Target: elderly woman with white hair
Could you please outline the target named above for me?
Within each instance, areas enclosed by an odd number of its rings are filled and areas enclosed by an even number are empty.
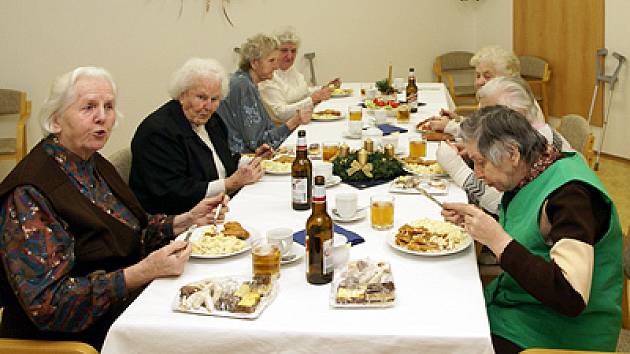
[[[449,221],[461,224],[471,237],[489,248],[496,256],[503,271],[484,291],[492,338],[496,353],[519,353],[522,349],[539,347],[610,352],[615,350],[621,325],[622,267],[622,233],[615,206],[598,177],[575,152],[559,152],[517,112],[502,106],[484,107],[461,124],[461,131],[466,150],[473,162],[476,176],[503,193],[498,221],[474,205],[455,203],[443,203],[442,215]]]
[[[470,65],[475,67],[475,77],[474,86],[477,91],[487,83],[487,82],[496,77],[520,77],[520,62],[513,52],[504,49],[498,46],[493,45],[484,47],[477,51],[470,61]],[[456,135],[459,128],[459,123],[462,118],[452,111],[442,109],[439,117],[434,117],[430,122],[430,126],[432,130],[441,131]]]
[[[116,87],[109,73],[102,68],[80,67],[57,78],[42,108],[42,125],[47,134],[0,184],[0,251],[2,262],[0,269],[0,295],[4,308],[0,325],[0,337],[15,338],[84,341],[99,349],[111,324],[140,291],[155,278],[181,275],[191,252],[190,243],[174,240],[176,235],[194,224],[203,225],[213,222],[214,209],[221,203],[228,203],[223,196],[204,199],[187,212],[176,216],[146,214],[131,191],[110,163],[98,153],[108,140],[118,116],[116,109]]]
[[[245,153],[254,152],[259,145],[267,144],[275,149],[280,146],[293,130],[302,124],[309,124],[312,113],[310,109],[298,109],[281,125],[275,126],[264,105],[257,85],[272,78],[274,72],[278,67],[278,41],[274,38],[262,34],[258,34],[247,39],[241,46],[239,68],[231,77],[229,94],[219,107],[218,111],[229,129],[229,145],[232,152]]]
[[[296,69],[294,65],[300,43],[300,39],[292,28],[288,28],[275,35],[279,45],[279,69],[274,72],[272,79],[261,82],[259,85],[260,94],[263,101],[270,110],[274,121],[282,123],[294,115],[297,110],[312,110],[314,106],[321,102],[329,99],[333,90],[330,86],[340,86],[340,80],[336,79],[330,82],[325,87],[309,87],[303,74]]]
[[[227,91],[228,81],[226,72],[215,59],[190,58],[172,76],[169,91],[171,99],[144,119],[137,129],[131,142],[132,156],[132,163],[129,181],[130,185],[143,207],[151,213],[179,213],[189,209],[204,198],[225,193],[232,195],[245,185],[257,182],[263,174],[260,158],[272,154],[271,148],[264,144],[257,148],[255,158],[243,157],[238,153],[232,153],[228,146],[228,130],[220,115],[216,111]]]
[[[568,141],[545,122],[542,112],[536,102],[528,83],[519,77],[497,77],[487,82],[477,93],[480,107],[503,105],[520,113],[546,140],[560,151],[573,151]],[[467,194],[470,202],[479,206],[493,214],[497,214],[502,193],[476,178],[474,172],[458,154],[466,154],[459,146],[443,142],[437,149],[437,161],[449,174],[457,185],[463,188]]]

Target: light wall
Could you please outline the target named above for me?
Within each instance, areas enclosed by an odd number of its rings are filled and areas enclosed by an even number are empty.
[[[103,66],[113,74],[119,89],[118,107],[125,115],[102,153],[107,155],[128,145],[136,127],[143,118],[167,100],[166,87],[171,73],[190,56],[215,57],[231,71],[235,68],[237,58],[233,51],[245,38],[258,32],[270,32],[287,25],[293,25],[302,39],[301,53],[315,51],[316,75],[320,82],[338,76],[347,81],[374,81],[385,77],[388,63],[393,65],[395,77],[405,77],[409,67],[415,66],[419,81],[433,81],[431,72],[432,62],[437,55],[452,50],[475,50],[487,44],[498,44],[511,49],[512,1],[498,0],[466,1],[452,0],[400,0],[388,2],[377,0],[230,0],[226,10],[235,25],[231,27],[221,14],[220,0],[211,0],[209,13],[205,13],[205,0],[184,0],[183,11],[179,17],[180,0],[2,0],[0,4],[0,86],[27,91],[33,102],[33,114],[29,124],[28,140],[30,148],[42,137],[38,122],[38,112],[54,77],[79,65]],[[0,125],[3,135],[13,133],[13,125]],[[306,62],[301,58],[297,66],[308,75]],[[0,165],[0,176],[4,176],[12,164]]]

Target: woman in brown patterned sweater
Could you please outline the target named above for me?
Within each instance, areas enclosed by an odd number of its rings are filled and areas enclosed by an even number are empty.
[[[203,225],[213,221],[212,210],[228,199],[222,195],[203,200],[188,212],[175,216],[146,214],[131,191],[114,169],[98,152],[105,145],[116,122],[116,87],[108,72],[101,68],[81,67],[59,77],[54,83],[42,110],[43,128],[49,135],[36,145],[0,185],[0,297],[5,308],[0,326],[0,337],[60,340],[79,340],[100,348],[110,325],[146,284],[159,277],[176,276],[182,273],[191,252],[191,245],[183,241],[174,241],[174,236],[194,224]]]

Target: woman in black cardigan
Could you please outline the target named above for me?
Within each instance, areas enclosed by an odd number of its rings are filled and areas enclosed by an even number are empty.
[[[173,74],[169,89],[169,93],[173,99],[166,103],[148,116],[138,127],[131,143],[132,155],[132,163],[129,184],[144,208],[151,213],[177,213],[188,210],[206,196],[216,195],[223,192],[233,194],[244,185],[258,181],[263,174],[260,162],[261,158],[272,154],[272,150],[265,144],[256,149],[256,158],[244,157],[230,152],[227,142],[227,129],[220,116],[215,112],[228,88],[228,81],[225,71],[219,63],[212,59],[191,58]]]

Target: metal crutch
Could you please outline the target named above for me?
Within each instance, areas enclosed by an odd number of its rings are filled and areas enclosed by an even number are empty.
[[[610,112],[615,83],[618,81],[618,75],[622,65],[626,61],[626,57],[614,51],[613,55],[618,61],[617,66],[612,75],[604,75],[605,65],[600,64],[605,61],[608,51],[606,48],[600,48],[596,54],[596,62],[597,74],[595,82],[594,92],[589,111],[588,120],[589,126],[591,121],[599,85],[601,83],[608,83],[610,92],[607,110],[603,118],[602,133],[599,142],[599,146],[597,150],[596,161],[594,165],[594,169],[596,172],[599,168],[599,161],[607,127],[608,119]]]

